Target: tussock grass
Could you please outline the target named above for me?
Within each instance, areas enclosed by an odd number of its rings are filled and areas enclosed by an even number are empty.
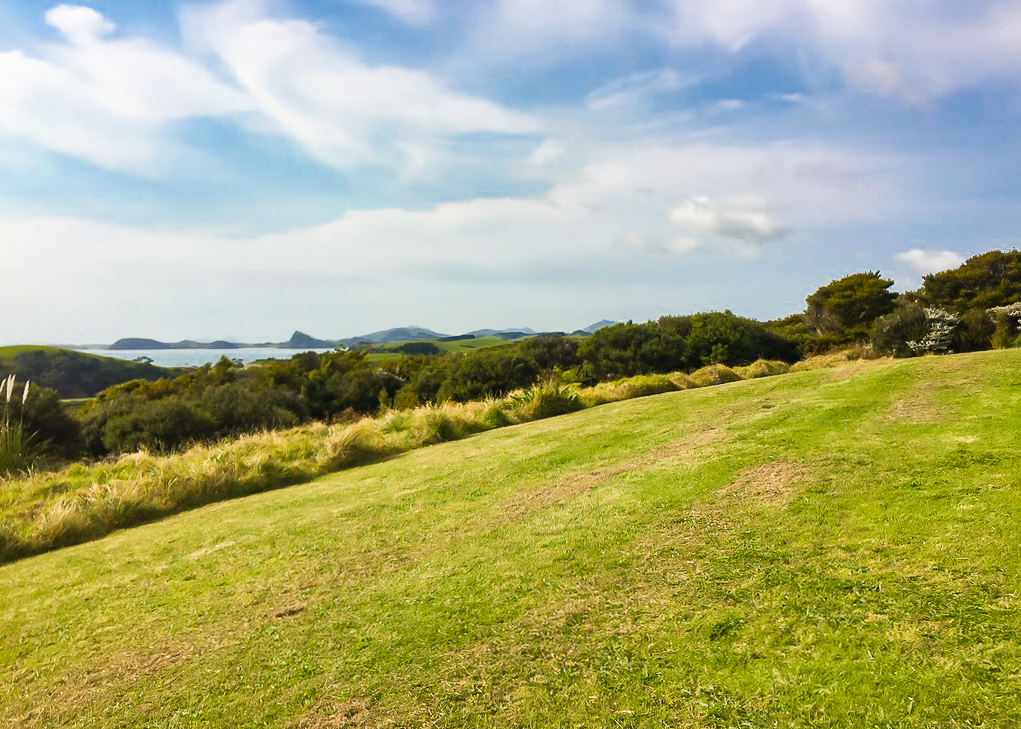
[[[467,403],[446,403],[393,412],[345,425],[313,424],[287,430],[257,433],[211,445],[197,445],[182,453],[159,455],[142,452],[91,465],[76,464],[59,471],[8,478],[0,483],[0,562],[92,540],[120,528],[133,526],[202,505],[305,482],[325,474],[378,461],[411,450],[460,439],[497,428],[539,420],[611,402],[777,374],[787,371],[782,363],[760,362],[735,370],[721,366],[705,367],[689,376],[683,373],[644,375],[583,388],[552,383],[539,384],[503,398]],[[833,356],[824,361],[835,367],[849,360]]]
[[[760,359],[750,365],[734,367],[733,370],[741,379],[754,379],[762,377],[767,377],[785,374],[791,371],[791,366],[784,362],[764,360]]]
[[[743,379],[741,375],[736,372],[732,369],[723,365],[711,365],[695,371],[690,376],[697,386],[708,386],[732,383]]]

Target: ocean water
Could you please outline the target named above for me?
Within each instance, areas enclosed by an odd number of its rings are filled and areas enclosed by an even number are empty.
[[[139,357],[149,357],[154,365],[164,367],[180,367],[197,366],[218,361],[223,355],[231,359],[239,359],[246,363],[264,359],[289,359],[297,354],[308,351],[313,351],[319,353],[333,351],[329,349],[288,349],[266,348],[240,348],[236,349],[173,349],[115,350],[81,349],[80,351],[127,360],[133,360]]]

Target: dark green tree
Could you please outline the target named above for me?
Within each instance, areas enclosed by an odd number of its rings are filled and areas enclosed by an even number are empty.
[[[927,303],[960,313],[970,308],[985,309],[1007,305],[1021,300],[1021,252],[1014,250],[1007,252],[995,250],[968,259],[963,265],[956,269],[925,276],[920,294]]]
[[[892,312],[898,295],[889,290],[894,281],[882,278],[879,272],[855,273],[834,281],[820,288],[806,299],[807,308],[804,314],[805,324],[819,335],[824,336],[835,345],[867,339],[874,320]]]

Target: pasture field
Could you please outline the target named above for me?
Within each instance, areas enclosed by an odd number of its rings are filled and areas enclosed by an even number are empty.
[[[452,341],[422,340],[393,344],[377,345],[381,348],[368,354],[367,360],[377,362],[386,361],[402,355],[398,348],[405,344],[426,343],[435,345],[439,349],[441,354],[463,354],[478,350],[499,346],[516,344],[531,336],[527,336],[509,340],[494,336]]]
[[[0,566],[0,725],[24,727],[790,727],[1014,727],[1021,708],[1021,350],[855,364],[628,400],[419,449],[292,487],[204,507],[91,542]]]

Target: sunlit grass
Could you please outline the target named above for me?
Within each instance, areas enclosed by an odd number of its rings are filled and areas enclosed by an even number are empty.
[[[253,726],[288,727],[1013,727],[1021,707],[1021,465],[1015,434],[1021,430],[1021,352],[1006,350],[801,373],[622,402],[417,450],[295,487],[213,505],[86,544],[0,567],[0,723],[18,727]],[[413,417],[390,414],[391,433],[414,433]],[[268,445],[253,438],[246,458]]]

